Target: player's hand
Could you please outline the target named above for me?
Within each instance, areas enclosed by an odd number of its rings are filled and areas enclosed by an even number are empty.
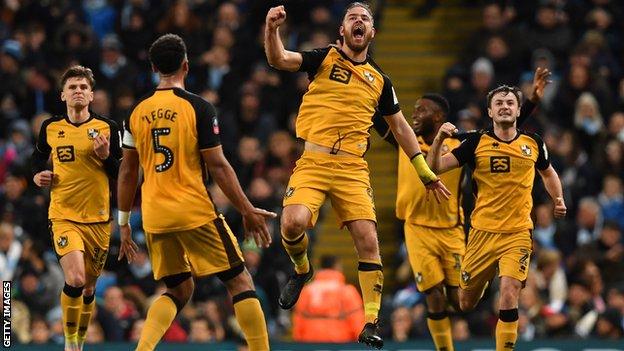
[[[126,257],[128,263],[132,263],[135,258],[138,251],[138,247],[136,243],[132,239],[132,230],[130,224],[119,226],[121,242],[118,260],[119,261]]]
[[[534,74],[532,90],[531,96],[528,98],[534,103],[539,103],[543,97],[546,85],[552,82],[551,78],[551,72],[546,68],[538,67]]]
[[[449,122],[445,122],[440,128],[438,132],[437,137],[441,140],[443,140],[454,135],[454,134],[458,133],[458,129],[451,123]]]
[[[52,171],[48,170],[44,170],[34,175],[33,180],[36,185],[40,187],[47,187],[52,185],[54,175]]]
[[[109,136],[101,135],[103,134],[98,134],[93,140],[93,144],[94,152],[96,153],[97,157],[103,160],[107,159],[109,156],[110,149]]]
[[[270,8],[267,14],[266,19],[266,25],[269,30],[275,30],[285,22],[286,18],[286,12],[283,5],[278,6]]]
[[[562,218],[566,216],[567,210],[563,197],[559,197],[555,199],[554,210],[554,217],[557,218]]]
[[[451,193],[442,182],[439,178],[436,180],[431,182],[425,185],[426,189],[426,201],[428,201],[430,192],[432,191],[437,203],[441,203],[441,197],[448,200],[451,194]]]
[[[260,208],[254,208],[248,212],[243,214],[243,223],[245,231],[245,236],[248,238],[252,237],[258,247],[267,247],[271,244],[272,240],[266,221],[268,219],[276,218],[277,214]]]

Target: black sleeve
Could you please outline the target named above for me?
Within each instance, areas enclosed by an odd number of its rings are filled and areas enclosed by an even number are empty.
[[[372,121],[373,123],[373,127],[382,138],[383,139],[398,149],[398,143],[384,118],[380,113],[376,112],[373,117]]]
[[[219,134],[219,124],[215,107],[211,104],[204,100],[201,99],[194,104],[197,121],[196,125],[197,127],[198,142],[200,150],[215,147],[221,144]]]
[[[475,168],[475,153],[476,149],[481,137],[482,133],[472,133],[456,148],[451,151],[458,161],[460,166],[467,164],[473,169]]]
[[[378,105],[378,111],[384,116],[392,115],[400,111],[400,106],[390,79],[385,75],[383,75],[384,79],[384,84]]]
[[[550,161],[548,151],[545,144],[542,139],[538,134],[531,134],[532,137],[536,142],[538,146],[538,157],[536,161],[535,167],[539,170],[546,170],[550,165]]]
[[[518,117],[516,125],[519,127],[523,125],[528,119],[531,116],[537,111],[537,105],[530,100],[528,98],[524,103],[522,107],[521,106],[520,116]]]
[[[454,135],[451,137],[460,141],[463,141],[470,137],[471,135],[480,133],[480,130],[471,130],[467,131],[454,134]]]
[[[116,179],[119,170],[120,162],[122,157],[121,142],[121,133],[119,127],[117,123],[111,120],[105,120],[109,125],[110,130],[109,145],[109,155],[107,159],[103,161],[103,165],[106,172],[110,179]]]
[[[37,142],[36,143],[31,159],[31,171],[33,176],[38,173],[44,170],[48,169],[48,162],[51,152],[51,148],[47,141],[47,127],[50,123],[52,119],[48,119],[42,124]]]
[[[312,80],[321,64],[327,55],[331,47],[315,49],[313,50],[300,52],[303,58],[301,66],[299,67],[298,71],[308,73],[309,79]]]

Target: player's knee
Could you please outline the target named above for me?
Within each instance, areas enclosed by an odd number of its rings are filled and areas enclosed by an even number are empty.
[[[459,300],[458,291],[459,289],[456,287],[449,287],[447,286],[446,296],[447,300],[452,307],[457,311],[461,311]]]
[[[87,285],[83,290],[83,296],[93,296],[95,293],[95,286],[91,286]]]
[[[428,310],[430,312],[437,313],[442,312],[446,310],[446,301],[443,286],[439,284],[425,291]]]
[[[81,287],[85,286],[86,282],[85,273],[77,270],[71,270],[65,274],[65,280],[67,284],[73,287]]]
[[[359,252],[360,257],[379,257],[379,248],[376,233],[370,233],[372,234],[362,236],[359,240],[360,241],[358,247],[361,252]]]
[[[305,231],[307,223],[304,223],[304,220],[293,215],[286,215],[282,216],[281,225],[282,235],[288,239],[298,237],[301,233]]]
[[[167,288],[167,292],[177,298],[180,302],[185,304],[191,298],[194,288],[194,283],[190,272],[185,272],[164,277],[163,280]]]
[[[466,312],[470,311],[475,308],[477,301],[478,300],[474,298],[469,294],[464,294],[460,293],[459,296],[459,306],[461,310],[461,311]]]
[[[510,284],[501,284],[500,293],[500,302],[501,308],[508,308],[508,306],[516,306],[519,299],[519,295],[521,286],[518,284],[508,283]]]
[[[225,285],[229,293],[234,296],[242,292],[254,290],[254,285],[251,277],[247,270],[241,265],[243,269],[232,271],[239,274],[233,275],[230,279],[225,279],[220,276],[219,277]]]

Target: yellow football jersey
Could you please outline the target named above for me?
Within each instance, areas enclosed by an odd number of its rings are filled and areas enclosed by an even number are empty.
[[[51,189],[49,212],[49,219],[60,219],[83,223],[95,223],[106,222],[110,220],[110,193],[109,176],[116,177],[116,172],[121,154],[119,129],[115,122],[90,112],[91,116],[85,122],[78,124],[72,123],[67,116],[59,116],[48,119],[43,123],[33,156],[34,174],[45,169],[47,161],[51,155],[54,177]],[[94,152],[93,138],[99,134],[110,136],[110,157],[105,161],[100,160]]]
[[[374,113],[378,111],[384,116],[395,114],[400,108],[390,80],[370,58],[360,63],[353,61],[337,48],[331,46],[326,48],[302,52],[303,61],[299,70],[308,73],[311,82],[304,96],[296,121],[296,132],[298,138],[331,148],[335,151],[342,150],[357,155],[363,155],[369,147],[369,131]]]
[[[203,225],[217,217],[214,206],[208,194],[204,181],[204,164],[199,150],[220,146],[218,121],[215,108],[199,96],[178,88],[173,88],[153,91],[138,102],[124,124],[124,133],[129,133],[129,137],[124,135],[123,148],[136,148],[144,176],[142,187],[142,212],[144,229],[151,233],[160,233],[193,229]]]
[[[451,151],[461,165],[468,163],[473,170],[473,178],[475,189],[476,202],[471,218],[472,227],[479,230],[497,233],[511,233],[533,228],[533,223],[531,219],[532,201],[532,191],[535,175],[535,169],[544,170],[548,168],[550,164],[547,150],[541,138],[536,134],[525,133],[519,130],[516,138],[509,142],[501,141],[490,128],[482,133],[471,134],[458,148]]]
[[[454,169],[439,175],[440,179],[452,193],[448,200],[437,203],[433,194],[430,194],[428,202],[426,198],[426,187],[418,180],[418,176],[408,156],[399,147],[398,182],[396,209],[396,214],[399,219],[423,226],[437,228],[451,228],[463,224],[463,211],[461,207],[461,194],[462,168]],[[442,146],[442,154],[448,153],[460,144],[459,140],[451,138],[446,138]],[[426,155],[431,147],[418,135],[418,141],[422,152]]]

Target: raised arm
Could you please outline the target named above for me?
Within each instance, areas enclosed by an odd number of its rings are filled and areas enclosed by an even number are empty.
[[[427,163],[436,174],[440,174],[452,169],[461,166],[458,160],[452,152],[442,155],[441,154],[441,147],[444,139],[451,136],[457,132],[457,128],[452,124],[446,121],[440,128],[430,148],[427,158]]]
[[[383,117],[389,126],[395,139],[403,150],[410,158],[412,164],[416,170],[420,179],[426,187],[428,191],[433,190],[436,199],[439,203],[439,196],[449,199],[450,192],[439,179],[431,170],[427,165],[413,130],[406,121],[400,110],[394,114]]]
[[[274,68],[293,72],[299,70],[303,60],[301,53],[286,50],[279,35],[279,26],[284,23],[286,16],[286,12],[283,6],[278,6],[270,9],[267,14],[266,18],[265,31],[264,35],[265,43],[264,42],[265,51],[269,65]]]

